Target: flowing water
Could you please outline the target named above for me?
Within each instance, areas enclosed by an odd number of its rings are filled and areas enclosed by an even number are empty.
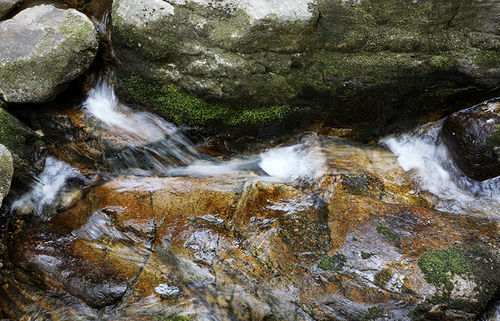
[[[133,181],[134,185],[159,176],[210,177],[234,177],[246,181],[276,181],[301,186],[303,182],[314,183],[327,175],[358,174],[356,167],[361,167],[371,173],[383,176],[390,183],[404,185],[406,179],[412,180],[417,189],[433,194],[436,199],[436,208],[440,210],[500,218],[500,177],[479,183],[469,179],[457,168],[439,137],[442,122],[432,123],[407,133],[382,139],[381,144],[388,148],[392,153],[379,146],[368,146],[335,137],[319,137],[313,134],[307,135],[293,145],[274,147],[253,155],[242,155],[223,160],[201,154],[176,126],[151,113],[129,107],[119,101],[111,84],[102,78],[90,92],[82,107],[87,115],[98,121],[106,132],[111,134],[121,142],[114,154],[108,155],[114,164],[107,173],[99,173],[107,178],[140,172],[143,177],[127,178],[122,182]],[[32,212],[43,219],[48,220],[63,207],[65,193],[83,186],[89,182],[76,168],[50,157],[47,161],[44,171],[38,176],[30,192],[24,195],[12,205],[12,210],[18,212]],[[129,231],[125,233],[116,229],[109,213],[113,208],[108,208],[92,213],[85,224],[72,232],[71,237],[97,242],[97,247],[106,247],[98,243],[101,238],[126,242],[131,239]],[[191,284],[192,301],[205,300],[205,281],[215,276],[191,261],[177,261],[177,265],[184,278],[180,284]],[[106,312],[109,317],[141,311],[153,311],[162,314],[172,314],[176,307],[161,304],[161,300],[153,295],[142,299],[133,305]],[[194,239],[186,242],[187,246],[196,246],[201,255],[209,255],[202,251],[205,245],[218,246],[218,240],[207,231],[199,231],[200,235],[193,235]],[[314,198],[271,205],[273,209],[286,210],[289,216],[315,204]],[[138,264],[142,264],[142,257],[147,258],[152,247],[153,242],[135,253],[125,246],[119,254]],[[165,297],[178,296],[179,288],[163,282],[155,288],[156,293]],[[213,320],[217,306],[207,301],[202,304],[202,308],[191,312]],[[75,309],[82,309],[86,315],[97,315],[97,311],[75,304]],[[498,308],[484,320],[498,320]],[[208,216],[203,219],[212,224],[219,224],[218,218]],[[73,320],[72,311],[63,309],[59,312]],[[276,289],[276,297],[283,297],[287,292]],[[360,169],[358,179],[365,179]],[[145,240],[132,238],[138,244]],[[209,296],[219,295],[214,291]]]
[[[192,143],[180,132],[176,126],[153,114],[146,112],[134,110],[123,104],[117,98],[113,87],[106,79],[101,79],[89,93],[88,97],[83,104],[84,111],[100,121],[108,131],[112,131],[114,136],[127,143],[127,148],[113,155],[116,159],[114,163],[118,164],[113,170],[124,170],[133,168],[147,170],[143,175],[181,176],[201,176],[238,175],[244,172],[255,172],[279,179],[287,180],[304,179],[313,179],[321,176],[321,171],[324,161],[319,151],[319,146],[315,145],[311,139],[304,139],[300,144],[268,150],[259,155],[252,155],[227,161],[221,161],[198,153]]]
[[[428,124],[411,132],[396,136],[392,136],[382,139],[381,143],[389,148],[398,158],[398,162],[405,171],[409,172],[420,188],[434,194],[438,200],[436,208],[440,210],[462,213],[484,214],[500,218],[500,177],[493,178],[482,182],[475,181],[467,177],[457,166],[453,161],[439,135],[443,120],[435,123]]]

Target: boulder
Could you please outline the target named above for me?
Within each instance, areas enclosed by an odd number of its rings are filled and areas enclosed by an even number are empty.
[[[37,133],[32,130],[27,126],[4,109],[0,108],[0,143],[6,146],[12,154],[14,166],[14,184],[20,183],[22,185],[29,183],[34,176],[43,169],[45,156],[42,148],[43,142]]]
[[[73,9],[59,9],[52,5],[39,5],[23,10],[12,18],[0,23],[0,42],[3,44],[0,49],[0,94],[7,103],[36,103],[49,101],[64,89],[68,83],[86,71],[95,57],[98,45],[97,33],[93,24],[85,15]]]
[[[150,0],[116,0],[112,9],[112,36],[118,60],[118,73],[126,93],[133,102],[152,105],[160,115],[179,123],[218,128],[258,127],[287,119],[287,115],[295,115],[298,122],[319,117],[337,125],[373,125],[382,131],[388,129],[387,123],[413,123],[421,116],[437,110],[456,97],[479,94],[486,95],[497,86],[500,80],[499,45],[497,30],[500,7],[497,1],[459,3],[451,0],[414,1],[398,0],[361,1],[319,0],[288,1],[284,4],[270,1],[234,0],[212,1],[192,0],[172,1]]]
[[[8,194],[10,187],[14,169],[13,164],[12,156],[5,146],[0,145],[0,206],[4,197]]]
[[[360,320],[475,320],[497,293],[500,284],[497,229],[499,223],[493,219],[434,211],[406,182],[406,173],[396,167],[396,158],[387,151],[376,147],[368,148],[355,144],[348,146],[336,140],[323,145],[327,159],[324,177],[312,186],[233,176],[207,178],[126,176],[116,178],[92,189],[77,205],[48,223],[33,225],[15,239],[13,247],[15,270],[0,289],[0,307],[13,319],[38,313],[55,318],[63,311],[70,316],[99,314],[111,320],[149,320],[174,318],[178,320]],[[14,280],[14,276],[38,288],[28,292]]]
[[[9,13],[10,9],[11,10],[17,5],[23,1],[21,0],[0,0],[0,19],[2,19],[5,15]]]
[[[455,162],[466,175],[475,180],[481,181],[496,177],[500,175],[500,102],[495,101],[464,111],[455,113],[451,115],[444,121],[441,133],[441,136]]]

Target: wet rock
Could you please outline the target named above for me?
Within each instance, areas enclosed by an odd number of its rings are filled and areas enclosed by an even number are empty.
[[[11,10],[17,5],[23,1],[21,0],[0,0],[0,19],[2,19],[5,15],[9,13],[10,9]]]
[[[498,259],[495,221],[435,211],[412,205],[388,204],[375,198],[378,193],[361,195],[351,187],[349,179],[339,176],[324,178],[321,191],[270,182],[246,182],[235,179],[145,178],[123,177],[96,188],[72,209],[56,218],[52,225],[67,232],[55,237],[32,232],[15,252],[20,266],[41,275],[46,287],[67,291],[93,307],[98,292],[114,299],[115,286],[103,289],[92,283],[99,278],[109,281],[109,274],[122,276],[127,282],[130,293],[123,298],[112,313],[123,318],[139,318],[145,312],[161,316],[189,313],[195,321],[214,316],[221,320],[264,320],[270,318],[308,320],[360,320],[369,316],[383,316],[389,319],[410,320],[410,316],[424,320],[430,318],[471,320],[482,311],[498,289],[500,278],[495,269]],[[58,251],[53,270],[40,255],[56,256],[50,249],[57,246],[65,251]],[[58,274],[65,274],[76,281],[62,281]],[[81,278],[87,281],[85,292],[79,287]],[[70,257],[77,263],[69,263],[65,257]]]
[[[45,102],[50,100],[63,90],[69,82],[81,75],[88,68],[95,56],[98,44],[97,33],[93,24],[85,15],[73,9],[66,10],[57,8],[52,5],[40,5],[23,10],[11,19],[0,23],[0,41],[4,44],[0,49],[0,93],[6,102],[16,103]]]
[[[0,143],[6,146],[12,154],[14,166],[14,184],[19,185],[23,185],[29,183],[34,175],[43,169],[44,159],[43,149],[40,148],[43,142],[39,136],[32,130],[5,110],[0,108]]]
[[[13,161],[12,156],[5,146],[0,145],[0,206],[3,200],[3,199],[7,194],[9,192],[12,178],[14,169],[13,166]]]
[[[166,3],[155,0],[131,1],[114,1],[112,13],[113,40],[119,61],[118,72],[126,92],[134,102],[151,105],[163,116],[178,123],[220,128],[259,127],[288,119],[287,114],[298,124],[307,120],[328,118],[330,124],[337,126],[370,125],[381,130],[390,122],[394,126],[408,126],[424,114],[437,110],[460,95],[466,96],[480,94],[476,89],[493,90],[499,81],[497,32],[499,4],[493,0],[478,3],[458,4],[440,1],[416,2],[384,0],[375,2],[330,0],[326,1],[307,0],[289,1],[285,6],[266,1],[173,1]]]
[[[463,112],[458,112],[449,116],[443,124],[441,136],[454,160],[466,175],[475,180],[480,181],[486,180],[500,175],[500,102],[491,102],[491,103]]]
[[[69,293],[95,308],[100,308],[115,303],[123,296],[127,288],[126,279],[111,266],[106,266],[106,260],[102,261],[102,257],[92,261],[85,258],[94,255],[99,255],[99,250],[83,244],[70,234],[62,234],[56,231],[48,231],[42,232],[32,231],[24,234],[16,241],[17,247],[14,252],[15,262],[50,289],[56,292],[65,292]]]

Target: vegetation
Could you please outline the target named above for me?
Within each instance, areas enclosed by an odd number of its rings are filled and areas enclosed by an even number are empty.
[[[393,241],[398,242],[401,240],[401,236],[400,234],[393,231],[386,225],[381,223],[379,223],[376,229],[377,229],[377,231],[385,237]]]
[[[138,102],[150,105],[157,114],[178,124],[191,125],[220,127],[222,125],[236,127],[242,125],[252,126],[263,125],[282,120],[290,112],[295,109],[287,105],[279,106],[272,106],[266,107],[241,109],[217,103],[210,104],[201,99],[180,90],[174,84],[160,85],[148,84],[144,80],[137,76],[132,76],[127,79],[126,84],[129,93],[132,99]]]
[[[318,264],[318,267],[323,270],[328,271],[339,271],[343,269],[345,264],[347,260],[346,256],[342,254],[336,254],[332,256],[327,256],[327,255],[322,258]]]

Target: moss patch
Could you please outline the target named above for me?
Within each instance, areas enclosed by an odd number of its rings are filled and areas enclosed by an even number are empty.
[[[148,84],[138,76],[130,76],[126,81],[128,92],[133,100],[140,103],[150,105],[156,113],[163,117],[172,121],[178,124],[219,127],[222,125],[235,127],[243,125],[250,126],[264,125],[283,120],[287,114],[294,110],[293,107],[285,105],[243,109],[235,108],[222,104],[210,104],[201,99],[180,90],[173,84],[168,84],[163,86]]]
[[[472,275],[475,264],[471,259],[470,255],[467,250],[461,247],[455,247],[442,250],[431,250],[422,255],[419,261],[419,266],[423,273],[427,282],[436,286],[437,288],[449,291],[453,290],[454,286],[450,279],[455,275]]]
[[[318,267],[323,270],[328,271],[341,271],[344,267],[347,260],[346,256],[342,254],[336,254],[332,256],[324,256],[320,261],[318,264]]]
[[[381,223],[379,223],[376,228],[378,232],[388,239],[389,239],[396,242],[400,242],[401,238],[401,236],[400,234],[393,231],[386,225]]]
[[[368,259],[376,255],[375,253],[365,252],[361,252],[360,255],[362,259]]]
[[[381,307],[370,307],[366,312],[363,318],[363,321],[365,321],[376,320],[376,319],[384,317],[384,309]]]

